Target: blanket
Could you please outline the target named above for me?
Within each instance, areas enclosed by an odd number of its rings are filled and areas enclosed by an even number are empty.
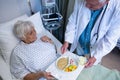
[[[82,70],[82,71],[79,75],[77,79],[78,80],[120,80],[120,72],[116,70],[111,70],[99,64],[100,65],[96,65],[90,68],[86,68]]]

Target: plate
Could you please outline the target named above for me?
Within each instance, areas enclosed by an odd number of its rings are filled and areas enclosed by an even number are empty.
[[[76,70],[78,66],[78,60],[74,59],[76,58],[65,56],[61,56],[63,57],[58,58],[56,62],[56,65],[57,69],[58,69],[64,72],[72,72]]]

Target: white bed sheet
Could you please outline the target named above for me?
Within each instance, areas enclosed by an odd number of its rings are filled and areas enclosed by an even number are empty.
[[[7,79],[12,80],[12,77],[10,72],[9,65],[6,64],[1,56],[0,57],[0,76],[1,76],[3,80],[9,80]]]

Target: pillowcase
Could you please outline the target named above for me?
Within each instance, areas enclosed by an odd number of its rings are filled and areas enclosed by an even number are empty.
[[[9,63],[10,57],[10,55],[13,49],[19,41],[14,35],[13,32],[13,27],[14,23],[18,20],[22,20],[28,17],[26,16],[28,15],[24,15],[22,16],[21,16],[10,21],[0,24],[0,50],[1,54],[0,55],[2,55],[2,56],[5,61],[5,62]]]
[[[37,33],[38,34],[42,32],[42,31],[46,29],[43,27],[43,24],[41,19],[40,12],[37,12],[37,13],[26,19],[24,20],[27,21],[31,21],[34,25],[35,29]]]
[[[5,61],[5,62],[9,64],[10,60],[10,56],[12,51],[18,43],[19,41],[20,40],[16,38],[13,32],[13,29],[15,22],[19,21],[17,20],[31,21],[34,25],[35,29],[37,33],[38,34],[42,34],[40,33],[46,29],[43,27],[43,24],[40,16],[40,12],[37,12],[37,13],[29,17],[28,17],[25,15],[17,18],[11,21],[7,22],[3,24],[0,24],[0,51],[2,52],[1,56],[2,55]]]

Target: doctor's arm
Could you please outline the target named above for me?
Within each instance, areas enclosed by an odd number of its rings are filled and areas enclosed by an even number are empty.
[[[111,50],[112,52],[112,49],[116,46],[117,42],[117,40],[118,40],[120,36],[120,32],[118,31],[120,31],[120,27],[118,28],[116,29],[118,30],[113,29],[115,30],[108,31],[106,35],[101,39],[96,47],[95,51],[94,56],[91,57],[88,61],[85,66],[87,67],[91,67],[96,61],[98,59],[102,59],[102,57],[108,54],[108,52],[109,54]],[[112,29],[112,28],[111,27],[111,29]]]
[[[99,58],[101,58],[107,54],[111,51],[112,51],[112,49],[116,46],[117,42],[118,38],[119,40],[120,34],[120,23],[119,25],[115,25],[115,23],[112,28],[111,26],[109,30],[104,37],[100,40],[98,45],[95,51],[96,54],[94,55],[96,59]]]
[[[61,52],[64,53],[66,52],[68,48],[70,43],[73,43],[74,38],[75,34],[75,25],[73,24],[72,23],[70,20],[66,28],[65,37],[65,41],[61,48]]]
[[[106,54],[111,53],[109,52],[113,50],[112,49],[116,46],[117,42],[118,38],[119,40],[120,34],[120,22],[119,24],[120,18],[120,9],[114,16],[114,18],[110,21],[112,22],[108,25],[109,27],[109,28],[107,32],[101,40],[99,41],[93,54],[95,54],[90,58],[92,59],[88,60],[88,64],[87,62],[86,67],[88,67],[92,65],[96,62],[97,59],[100,59],[101,60],[103,56],[108,55]]]
[[[74,38],[75,34],[76,25],[76,21],[78,16],[77,17],[78,9],[78,5],[81,4],[77,2],[80,0],[75,0],[74,10],[73,11],[70,17],[69,18],[68,25],[67,23],[65,34],[65,41],[62,47],[61,46],[61,51],[62,53],[66,52],[67,48],[68,48],[70,43],[73,43]]]
[[[94,56],[93,56],[88,60],[88,62],[85,64],[85,67],[91,67],[96,62],[97,59],[102,59],[103,56],[107,55],[109,52],[112,51],[113,48],[116,46],[117,40],[119,39],[120,35],[115,35],[115,34],[120,34],[119,32],[120,31],[120,27],[119,27],[118,31],[116,30],[117,33],[112,34],[108,32],[104,38],[100,40],[99,44],[98,44],[97,48],[95,50]],[[113,36],[113,37],[107,36],[108,34],[111,34],[111,36]],[[115,36],[115,37],[114,37]]]

